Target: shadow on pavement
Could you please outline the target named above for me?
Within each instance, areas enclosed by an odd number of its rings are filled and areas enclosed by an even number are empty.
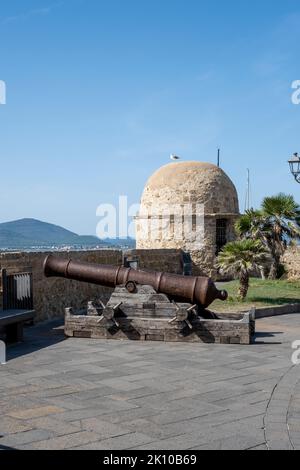
[[[258,337],[274,337],[274,336],[283,334],[283,332],[256,332],[255,336]]]
[[[63,324],[63,319],[43,323],[36,326],[30,327],[24,329],[24,342],[7,346],[7,359],[8,361],[21,356],[26,355],[31,353],[48,347],[66,340],[64,335]]]
[[[258,345],[267,345],[265,344],[272,345],[280,345],[283,343],[279,341],[270,341],[267,339],[277,337],[275,336],[285,334],[282,332],[269,332],[271,331],[266,332],[262,331],[263,332],[256,332],[255,335],[253,344]],[[265,338],[266,340],[264,341],[261,339]]]
[[[16,450],[16,449],[9,447],[1,445],[0,446],[0,452],[2,450],[6,451],[5,450],[7,451],[12,450]]]

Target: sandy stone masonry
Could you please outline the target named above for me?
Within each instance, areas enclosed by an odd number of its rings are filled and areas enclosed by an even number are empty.
[[[111,289],[84,283],[56,278],[45,278],[43,271],[43,261],[48,253],[0,253],[0,269],[6,269],[10,272],[20,272],[29,270],[33,272],[33,286],[34,306],[36,313],[36,322],[48,320],[56,317],[63,316],[65,307],[72,305],[76,308],[81,308],[86,307],[87,300],[95,300],[100,298],[104,301],[108,300],[112,291]],[[68,257],[81,261],[93,263],[118,265],[122,265],[122,252],[118,250],[99,250],[95,251],[87,251],[66,253],[64,252],[56,254],[65,258]]]
[[[217,274],[215,266],[217,246],[217,219],[226,219],[226,242],[234,240],[234,224],[239,215],[239,206],[236,188],[230,179],[221,168],[209,163],[195,162],[181,162],[179,163],[172,163],[161,168],[148,180],[142,196],[140,212],[136,220],[137,249],[181,249],[190,253],[194,264],[194,274],[205,274],[215,278]],[[191,231],[184,230],[185,221],[182,217],[182,207],[187,208],[186,216],[194,220]],[[181,225],[175,224],[174,220],[181,221]],[[195,215],[200,223],[195,225]]]
[[[284,255],[282,261],[286,270],[288,279],[291,280],[299,280],[300,278],[300,251],[299,247],[294,247],[289,249],[288,249]]]

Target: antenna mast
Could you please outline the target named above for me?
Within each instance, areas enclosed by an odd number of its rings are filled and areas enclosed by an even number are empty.
[[[251,191],[250,174],[250,169],[247,169],[247,186],[245,202],[245,212],[251,208]]]

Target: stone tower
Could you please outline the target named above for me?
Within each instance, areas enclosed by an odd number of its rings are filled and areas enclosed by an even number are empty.
[[[202,274],[217,278],[217,270],[215,266],[216,256],[222,247],[229,241],[235,240],[234,224],[239,215],[239,206],[236,188],[230,179],[221,168],[209,163],[197,162],[180,162],[168,164],[159,169],[151,176],[146,185],[142,196],[139,214],[136,218],[136,229],[137,249],[181,249],[190,254],[193,264],[193,270],[195,274]]]

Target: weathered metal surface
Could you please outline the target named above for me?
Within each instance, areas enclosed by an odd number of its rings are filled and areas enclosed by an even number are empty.
[[[67,260],[50,255],[45,259],[44,266],[44,272],[46,277],[50,277],[54,276],[110,287],[114,287],[120,285],[126,285],[128,282],[143,285],[149,285],[153,287],[157,293],[161,293],[166,294],[169,298],[179,302],[188,302],[206,308],[216,299],[226,300],[228,296],[226,291],[219,291],[211,279],[206,277],[202,277],[182,276],[173,274],[158,272],[146,272],[129,268],[84,263],[71,260]]]

